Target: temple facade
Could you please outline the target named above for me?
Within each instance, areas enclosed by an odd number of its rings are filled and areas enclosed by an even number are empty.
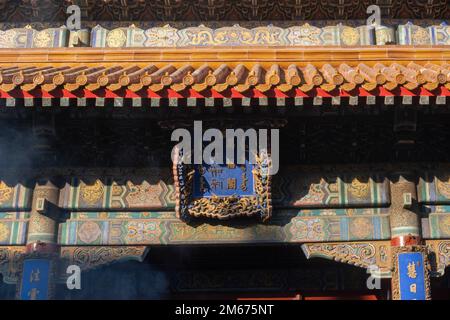
[[[450,298],[450,279],[446,270],[450,262],[450,31],[450,7],[446,0],[414,1],[360,1],[246,0],[240,1],[38,0],[0,0],[0,251],[0,299],[115,299],[226,298],[430,300]],[[278,137],[269,137],[270,155],[241,165],[173,162],[180,154],[172,135],[178,129],[194,134],[195,122],[202,123],[202,138],[204,130],[276,130]],[[274,175],[264,174],[276,153],[280,167]]]

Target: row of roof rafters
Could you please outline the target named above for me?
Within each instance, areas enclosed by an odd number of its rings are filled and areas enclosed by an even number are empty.
[[[210,88],[220,93],[231,88],[241,93],[253,88],[263,92],[274,89],[286,92],[292,89],[298,89],[304,92],[319,88],[329,92],[338,89],[349,92],[358,87],[370,91],[380,87],[390,90],[402,86],[411,91],[421,87],[427,90],[434,90],[442,85],[450,90],[450,63],[419,63],[415,62],[403,63],[398,62],[369,64],[356,62],[355,64],[345,63],[334,65],[326,63],[318,67],[310,63],[282,66],[276,63],[266,67],[258,63],[237,63],[233,65],[224,63],[214,68],[207,64],[196,67],[188,63],[177,67],[169,63],[159,67],[153,64],[143,65],[122,65],[118,64],[110,66],[78,64],[74,66],[10,66],[0,67],[0,89],[6,93],[18,89],[29,91],[37,88],[48,92],[58,88],[63,88],[71,92],[83,88],[92,91],[103,88],[113,91],[125,88],[135,92],[146,89],[156,92],[169,88],[177,92],[190,89],[200,92]]]

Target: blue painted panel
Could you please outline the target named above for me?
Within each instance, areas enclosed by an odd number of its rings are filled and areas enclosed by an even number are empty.
[[[426,300],[425,283],[425,274],[423,254],[416,252],[412,253],[400,253],[398,256],[399,276],[400,290],[400,296],[401,300]]]
[[[32,259],[24,261],[20,296],[21,300],[47,300],[49,292],[49,281],[50,265],[50,261],[45,259]]]
[[[235,165],[218,164],[208,165],[206,164],[194,166],[194,198],[211,197],[213,196],[224,197],[236,195],[237,196],[255,196],[253,175],[252,171],[254,166],[246,161],[245,165]]]

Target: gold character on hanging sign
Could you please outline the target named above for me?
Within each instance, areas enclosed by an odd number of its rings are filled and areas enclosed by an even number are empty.
[[[41,281],[40,280],[40,271],[38,268],[35,272],[34,270],[34,268],[31,272],[30,277],[30,283],[37,282]]]
[[[414,262],[409,262],[407,268],[408,269],[407,274],[409,278],[415,279],[417,277],[416,266]]]
[[[200,181],[200,185],[199,188],[201,193],[204,193],[206,191],[205,184],[205,178],[202,176],[200,176],[199,181]]]
[[[222,169],[218,168],[213,168],[211,169],[210,170],[211,174],[213,177],[217,177],[221,175],[223,171]]]
[[[244,171],[242,174],[242,181],[240,186],[241,190],[245,192],[246,190],[247,192],[247,182],[248,180]]]
[[[219,180],[213,179],[211,183],[211,188],[215,190],[218,188],[223,189],[223,182]]]
[[[227,182],[227,186],[228,190],[236,190],[237,183],[237,179],[235,178],[228,178]]]
[[[30,299],[31,300],[36,300],[40,292],[37,288],[34,288],[28,291],[28,296]]]

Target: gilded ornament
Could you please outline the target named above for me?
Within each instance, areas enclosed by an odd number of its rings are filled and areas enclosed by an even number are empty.
[[[295,45],[321,45],[320,33],[321,35],[321,29],[310,25],[306,24],[300,27],[293,27],[289,28],[290,32],[289,31],[288,39]]]
[[[108,219],[109,215],[109,213],[107,212],[100,212],[99,214],[99,218],[102,219]]]
[[[114,29],[108,33],[106,40],[107,47],[117,48],[125,46],[127,40],[125,32],[121,29]]]
[[[100,180],[96,180],[96,182],[92,185],[83,185],[81,188],[81,194],[82,198],[86,203],[90,204],[94,204],[102,198],[104,191],[104,187]]]
[[[348,184],[348,190],[351,194],[352,195],[357,198],[366,198],[369,194],[370,188],[370,184],[368,183],[363,183],[358,180],[360,179],[355,178],[355,180],[354,178],[349,186]]]
[[[128,180],[127,184],[127,188],[129,192],[126,197],[126,199],[130,205],[137,206],[159,205],[160,203],[159,196],[162,190],[159,184],[149,184],[147,181],[143,181],[142,184],[134,184]]]
[[[123,186],[119,185],[115,182],[114,183],[112,187],[112,196],[121,196],[124,191],[124,190]]]
[[[441,232],[441,236],[449,236],[450,234],[450,216],[444,215],[440,220],[439,224],[439,228]]]
[[[320,241],[325,239],[325,223],[324,219],[317,219],[319,218],[312,219],[298,218],[294,218],[290,227],[290,231],[292,235],[292,241]]]
[[[79,227],[78,234],[78,236],[81,241],[87,244],[89,244],[95,241],[100,235],[101,234],[101,230],[98,224],[94,222],[89,221],[84,223]]]
[[[392,42],[393,42],[392,36],[390,30],[386,28],[382,29],[380,29],[376,30],[377,45],[378,44],[386,44]]]
[[[249,231],[245,229],[234,228],[229,226],[223,225],[218,225],[214,226],[207,224],[203,224],[196,227],[195,228],[187,224],[181,222],[171,224],[172,234],[171,232],[170,239],[172,241],[212,241],[242,239],[246,239],[246,233]]]
[[[348,27],[344,27],[341,34],[341,39],[344,45],[353,46],[358,44],[359,42],[359,38],[360,38],[358,30],[354,28]]]
[[[9,30],[5,31],[0,31],[0,48],[10,48],[15,46],[15,42],[16,32],[13,30]]]
[[[373,226],[370,220],[370,218],[355,218],[351,220],[349,228],[350,228],[350,233],[355,236],[361,239],[367,238],[371,233]]]
[[[13,188],[8,186],[2,181],[0,183],[0,205],[7,201],[11,199],[13,192],[14,189]]]
[[[7,225],[3,223],[0,223],[0,242],[4,242],[4,241],[8,240],[9,234],[9,229]]]
[[[34,37],[33,40],[34,47],[38,48],[42,48],[51,47],[52,39],[51,35],[49,31],[40,31],[42,32],[37,32]]]
[[[449,199],[450,199],[450,180],[449,180],[446,182],[444,182],[438,179],[436,179],[436,182],[437,188],[440,194]]]
[[[326,195],[324,191],[324,187],[325,189],[327,182],[323,179],[321,179],[320,183],[314,183],[310,184],[309,189],[307,194],[301,198],[299,202],[306,204],[322,203],[324,200]]]
[[[30,233],[51,233],[54,227],[54,222],[52,219],[42,215],[38,213],[35,213],[31,215],[30,220]]]
[[[126,234],[127,243],[138,243],[154,241],[158,236],[157,223],[153,222],[132,221],[127,224],[127,236]]]
[[[225,27],[214,30],[200,25],[198,28],[188,28],[181,33],[185,33],[188,41],[185,45],[212,45],[216,46],[221,45],[272,45],[281,44],[279,39],[282,29],[270,26],[266,27],[259,27],[252,29],[243,28],[238,25],[230,27]]]
[[[418,27],[413,33],[412,36],[413,42],[414,44],[423,45],[430,44],[430,36],[427,30],[423,28]]]

